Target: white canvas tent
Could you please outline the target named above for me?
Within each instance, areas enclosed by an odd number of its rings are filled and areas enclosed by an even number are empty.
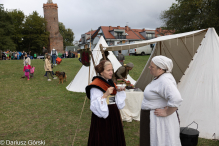
[[[150,40],[140,42],[133,44],[128,44],[121,46],[107,46],[106,42],[102,40],[102,41],[98,43],[95,49],[99,50],[99,44],[102,44],[105,50],[110,51],[125,50],[135,48],[154,43],[157,43],[139,78],[136,83],[135,86],[143,90],[146,86],[153,78],[149,72],[148,67],[152,57],[159,55],[163,55],[168,57],[173,60],[174,67],[172,73],[178,84],[178,88],[183,98],[183,102],[178,112],[179,112],[181,123],[180,122],[181,127],[185,127],[194,121],[198,124],[198,129],[200,132],[200,137],[210,139],[214,138],[219,139],[219,77],[218,73],[219,71],[219,40],[218,36],[213,28],[207,29],[172,35],[160,37]],[[68,90],[73,91],[80,92],[84,92],[84,88],[87,84],[88,76],[88,67],[83,66],[75,78],[67,88]],[[94,58],[98,58],[97,60],[101,58],[101,53],[98,57],[98,51],[100,54],[100,50],[95,52],[97,53],[93,52]],[[196,128],[196,125],[191,125],[192,128]],[[211,136],[215,135],[215,137]]]
[[[75,92],[85,92],[85,88],[88,84],[89,68],[90,67],[82,66],[81,68],[73,80],[66,88],[67,90]],[[99,64],[99,62],[102,57],[101,50],[100,52],[99,44],[101,44],[105,46],[108,46],[106,42],[102,36],[101,37],[95,48],[94,48],[92,52],[94,59],[95,65]],[[112,52],[113,51],[109,51],[108,59],[110,60],[113,66],[115,72],[121,65],[115,56]],[[91,60],[90,71],[90,82],[95,75],[96,77],[96,74],[94,68],[93,62]],[[137,82],[128,75],[127,78],[132,84],[136,84],[134,83]]]
[[[178,88],[184,100],[182,105],[179,109],[179,112],[181,120],[181,125],[186,126],[194,120],[198,124],[198,129],[200,132],[200,137],[210,139],[216,138],[219,139],[219,40],[217,35],[214,29],[209,29],[195,55],[193,59],[190,63],[184,75],[181,79],[179,85],[178,83]],[[196,125],[192,125],[191,127],[196,128]]]
[[[159,55],[167,56],[173,60],[174,67],[172,73],[178,84],[178,88],[183,98],[183,102],[178,112],[179,112],[181,123],[180,122],[181,127],[185,127],[194,121],[198,124],[198,129],[200,132],[199,136],[203,138],[212,139],[214,138],[219,139],[219,74],[218,76],[219,68],[219,41],[218,36],[213,28],[207,29],[161,37],[139,43],[126,45],[122,46],[106,47],[106,50],[118,50],[129,49],[146,45],[153,43],[156,43],[156,46],[151,55],[140,76],[135,85],[143,90],[146,86],[152,80],[152,76],[150,75],[148,67],[152,57]],[[196,125],[191,125],[192,128],[196,128]],[[211,136],[215,135],[215,137]]]

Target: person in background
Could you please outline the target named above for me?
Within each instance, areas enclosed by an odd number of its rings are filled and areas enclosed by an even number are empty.
[[[34,59],[37,59],[37,55],[38,54],[34,53]]]
[[[46,58],[48,53],[46,48],[43,46],[43,51],[42,51],[44,58],[43,62]]]
[[[125,57],[124,56],[121,52],[121,50],[119,50],[118,53],[119,53],[117,57],[118,60],[122,66],[124,65]]]
[[[16,50],[14,55],[16,60],[17,58],[17,51]]]
[[[31,61],[29,57],[28,58],[26,53],[23,59],[23,65],[26,66],[26,62],[29,64],[27,65],[31,65]],[[21,78],[25,78],[25,73],[24,76]]]
[[[71,58],[71,50],[69,50],[68,54],[68,58]]]
[[[2,60],[6,60],[6,56],[5,53],[2,52]]]
[[[17,53],[17,60],[21,59],[20,58],[20,55],[18,51]]]
[[[27,80],[29,80],[29,74],[31,67],[28,63],[28,61],[25,61],[25,65],[23,69],[23,73],[24,71],[26,78],[27,76]]]
[[[13,51],[12,55],[13,57],[13,61],[15,58],[15,51]]]
[[[45,61],[44,68],[47,73],[47,80],[50,81],[52,80],[50,79],[49,78],[49,73],[53,79],[58,79],[52,75],[52,65],[50,59],[50,55],[47,55],[47,57]]]
[[[45,77],[47,77],[47,71],[44,76]],[[52,70],[52,75],[55,75],[53,71]],[[46,59],[48,55],[49,56],[47,52],[46,57]],[[50,62],[51,64],[51,59],[49,60]],[[53,69],[53,64],[52,67]],[[51,58],[51,57],[50,56],[50,58]]]
[[[104,54],[106,58],[106,60],[110,61],[108,58],[109,52],[108,51],[104,51]],[[103,54],[102,57],[100,60],[101,61],[105,60]]]
[[[116,72],[115,73],[115,77],[117,82],[117,79],[127,79],[127,74],[128,76],[130,69],[131,71],[134,66],[134,64],[130,62],[130,63],[127,64],[118,68]]]
[[[144,91],[144,97],[142,102],[140,118],[140,146],[181,146],[180,135],[180,131],[179,120],[176,111],[180,105],[182,101],[182,99],[175,80],[171,73],[172,72],[173,64],[172,60],[162,55],[153,57],[150,63],[149,69],[154,78],[146,87]]]
[[[33,66],[31,66],[30,73],[30,78],[33,78],[34,76],[35,67]]]
[[[9,59],[10,61],[12,57],[13,60],[12,54],[11,50],[10,52],[9,50]]]
[[[21,58],[24,58],[26,53],[25,52],[24,50],[22,54],[21,53]]]
[[[56,63],[56,56],[58,56],[58,52],[53,48],[51,52],[52,58],[52,62],[54,66],[58,65]]]
[[[0,60],[3,60],[2,55],[3,51],[2,53],[2,50],[0,50]]]
[[[68,51],[66,51],[65,54],[65,58],[68,58]]]
[[[27,54],[27,56],[31,58],[30,55],[31,57],[31,52],[30,50]]]

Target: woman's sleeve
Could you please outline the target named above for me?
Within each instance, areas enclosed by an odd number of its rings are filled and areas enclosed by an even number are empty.
[[[96,88],[91,88],[90,93],[90,103],[91,101],[90,107],[91,111],[96,115],[101,118],[105,118],[104,119],[108,117],[109,113],[108,106],[105,98],[103,99],[102,100],[103,93],[102,91]]]
[[[159,94],[168,101],[167,104],[168,107],[178,107],[180,106],[183,99],[182,100],[181,95],[175,84],[169,81],[164,81],[166,82],[162,83],[160,87],[161,87],[160,90]]]
[[[117,91],[117,93],[115,97],[115,99],[118,109],[120,109],[124,108],[125,104],[126,95],[125,91]]]

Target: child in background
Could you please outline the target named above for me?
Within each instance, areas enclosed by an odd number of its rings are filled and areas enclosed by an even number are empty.
[[[34,74],[35,67],[31,66],[30,73],[30,78],[33,78]]]
[[[25,61],[26,66],[25,64],[23,71],[24,73],[25,71],[25,75],[28,79],[26,80],[30,80],[29,79],[29,74],[31,67],[28,63],[29,62]]]

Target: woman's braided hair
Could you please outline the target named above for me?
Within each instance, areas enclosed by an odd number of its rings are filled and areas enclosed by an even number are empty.
[[[110,64],[112,63],[107,60],[101,60],[103,61],[99,61],[101,62],[96,66],[95,67],[96,72],[100,74],[100,73],[104,71],[105,66]]]

